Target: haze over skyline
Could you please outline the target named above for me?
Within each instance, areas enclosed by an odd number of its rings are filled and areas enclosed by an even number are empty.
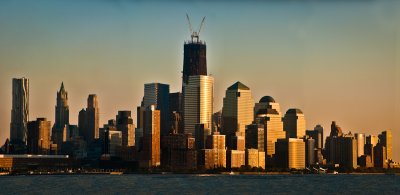
[[[263,95],[271,95],[281,105],[283,113],[290,108],[299,108],[305,113],[307,129],[311,129],[318,124],[323,124],[325,135],[329,134],[331,121],[336,121],[344,130],[375,135],[386,129],[393,129],[393,151],[400,151],[400,66],[399,62],[400,2],[392,1],[355,0],[351,1],[258,1],[229,3],[225,1],[211,2],[192,1],[188,2],[178,1],[171,2],[113,1],[61,1],[40,0],[36,1],[18,0],[0,1],[0,140],[1,146],[9,135],[11,111],[11,90],[12,78],[27,76],[30,81],[30,120],[45,116],[54,123],[56,93],[63,81],[69,96],[71,124],[77,124],[79,110],[86,107],[87,96],[94,93],[99,96],[100,118],[101,124],[116,116],[118,110],[131,110],[136,119],[136,106],[140,105],[144,83],[157,82],[169,84],[172,92],[180,91],[183,62],[183,44],[191,35],[184,15],[189,12],[193,27],[197,29],[203,15],[207,17],[200,39],[207,42],[208,71],[215,79],[214,111],[220,111],[226,88],[239,80],[250,88],[256,103]],[[399,152],[394,152],[394,160],[400,160]]]

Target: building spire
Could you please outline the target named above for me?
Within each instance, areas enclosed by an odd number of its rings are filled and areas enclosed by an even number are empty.
[[[60,92],[63,91],[65,91],[63,81],[60,88]]]

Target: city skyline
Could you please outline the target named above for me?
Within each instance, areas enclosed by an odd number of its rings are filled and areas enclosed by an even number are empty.
[[[209,14],[202,37],[207,43],[209,72],[216,79],[215,83],[214,112],[221,110],[225,89],[237,81],[242,82],[251,88],[255,102],[265,95],[273,96],[282,107],[281,112],[285,113],[288,108],[301,108],[307,119],[307,129],[311,129],[318,124],[322,124],[325,130],[323,134],[328,135],[330,121],[338,121],[346,133],[349,131],[375,135],[387,129],[392,129],[394,140],[393,150],[398,152],[399,146],[397,139],[400,126],[396,120],[399,116],[399,69],[397,49],[398,44],[396,25],[392,24],[385,27],[357,41],[345,36],[350,43],[339,42],[337,57],[348,57],[341,60],[324,62],[307,54],[315,52],[312,43],[306,42],[307,32],[299,37],[295,38],[294,47],[304,46],[305,51],[295,52],[288,48],[289,44],[284,44],[274,52],[268,54],[271,60],[253,58],[262,54],[255,46],[253,51],[258,54],[252,55],[243,50],[259,44],[244,36],[250,43],[243,45],[238,44],[235,50],[224,51],[224,47],[233,47],[230,42],[240,38],[236,32],[226,36],[221,35],[224,27],[231,28],[232,23],[228,22],[223,27],[219,20],[227,20],[226,15]],[[183,59],[183,42],[190,38],[184,18],[185,11],[182,11],[173,18],[163,19],[177,26],[172,30],[177,34],[172,36],[171,40],[162,42],[170,52],[161,53],[153,41],[146,45],[136,46],[132,43],[127,48],[134,48],[121,56],[115,53],[110,53],[108,61],[94,65],[99,60],[104,59],[102,52],[96,53],[90,47],[85,49],[90,55],[77,59],[78,64],[68,69],[69,63],[61,53],[73,56],[77,53],[69,49],[52,56],[41,55],[28,48],[34,45],[34,39],[24,47],[16,45],[13,49],[24,48],[21,58],[5,50],[10,42],[5,41],[5,46],[0,46],[1,84],[1,99],[0,140],[4,141],[8,135],[10,126],[11,96],[11,78],[26,76],[30,81],[30,97],[29,122],[41,117],[47,117],[54,125],[54,106],[56,102],[56,93],[62,81],[69,92],[70,118],[71,124],[78,124],[78,111],[85,107],[86,97],[90,94],[97,94],[99,98],[100,118],[100,127],[116,115],[118,110],[132,110],[134,120],[137,115],[135,111],[143,96],[142,91],[143,83],[158,82],[169,84],[172,92],[180,91],[181,84],[180,75]],[[157,51],[162,64],[146,54],[141,60],[148,61],[144,64],[128,56],[136,51],[144,46],[146,52]],[[347,46],[365,46],[368,51],[360,52],[354,58],[338,51]],[[350,70],[344,74],[342,69],[347,60],[360,63],[354,66],[359,70]],[[64,46],[71,47],[51,39],[45,45],[58,48]],[[290,53],[293,59],[288,61],[280,60],[285,51]],[[376,55],[360,60],[360,56],[369,54],[377,51]],[[106,35],[102,34],[107,41],[101,41],[96,47],[105,46],[108,41]],[[372,49],[380,38],[386,44],[378,45],[376,50]],[[259,42],[264,44],[271,40],[264,35]],[[364,45],[357,42],[368,38],[374,38]],[[0,40],[3,41],[10,36],[1,32]],[[111,64],[117,57],[125,57],[127,61],[117,61]],[[286,74],[300,78],[285,80]],[[316,87],[313,82],[321,82],[325,87]],[[375,67],[385,57],[384,66]],[[320,66],[306,66],[307,62],[312,62]],[[200,19],[195,13],[194,22],[196,25]],[[399,161],[398,153],[393,153],[394,160]],[[294,26],[294,31],[303,30],[300,26]],[[126,15],[127,28],[132,25]],[[377,21],[365,24],[383,25]],[[391,19],[398,18],[395,12],[394,16],[385,16]],[[370,77],[376,78],[375,83],[369,82]],[[148,64],[153,70],[142,69]],[[92,43],[81,43],[84,48]],[[115,70],[123,67],[130,71]],[[272,31],[281,30],[285,27],[275,29],[268,29]],[[38,64],[46,61],[47,67]],[[115,69],[106,67],[109,62]],[[278,68],[275,64],[284,65],[284,68]],[[312,74],[306,73],[312,69],[316,70]],[[4,20],[0,20],[0,24],[8,24]],[[166,27],[154,25],[154,29]],[[379,117],[371,111],[379,111]],[[369,29],[364,24],[358,27]],[[389,43],[397,40],[393,47]],[[317,45],[323,49],[328,49],[323,45]],[[267,53],[275,47],[265,49]],[[135,32],[128,37],[135,38]],[[116,48],[124,45],[118,42]],[[361,3],[360,7],[369,7]],[[300,62],[291,64],[291,60]],[[325,63],[336,66],[328,67]],[[55,32],[51,35],[62,35]],[[0,5],[0,13],[4,13]],[[277,63],[273,63],[274,55]],[[39,70],[46,67],[45,72]],[[292,87],[298,83],[300,87]],[[154,33],[154,38],[160,34]],[[231,63],[236,60],[241,59],[236,63]],[[361,63],[368,64],[366,68]],[[167,34],[162,36],[169,39]],[[216,55],[223,55],[219,59]],[[327,81],[320,81],[327,77]],[[89,74],[94,70],[94,75]],[[326,34],[318,34],[322,37]],[[381,37],[388,34],[386,38]],[[255,64],[253,69],[251,63]],[[36,11],[41,9],[36,7]],[[243,62],[248,60],[248,64]]]

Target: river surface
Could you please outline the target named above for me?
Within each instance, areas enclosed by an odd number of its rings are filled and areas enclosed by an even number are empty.
[[[274,194],[400,194],[400,175],[324,175],[181,175],[177,174],[163,175],[149,175],[131,174],[129,175],[54,175],[22,176],[4,176],[0,177],[0,194],[179,194],[267,194],[265,193]]]

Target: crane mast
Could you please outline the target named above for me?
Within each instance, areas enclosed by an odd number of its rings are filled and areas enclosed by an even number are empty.
[[[199,43],[199,36],[202,29],[204,25],[205,19],[205,18],[204,16],[202,20],[199,28],[198,31],[193,31],[189,16],[190,15],[186,14],[186,17],[188,21],[189,28],[191,35],[191,40],[193,43],[195,39],[197,43],[198,41]]]

